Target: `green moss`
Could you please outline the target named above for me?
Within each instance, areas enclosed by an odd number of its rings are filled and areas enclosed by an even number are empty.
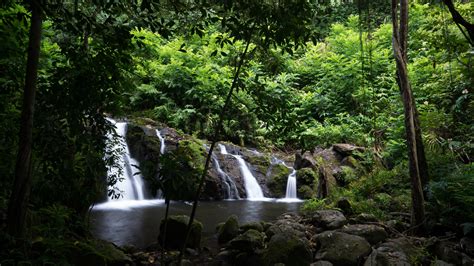
[[[299,169],[296,174],[297,182],[298,186],[302,186],[305,185],[310,186],[314,186],[314,184],[317,184],[318,180],[318,174],[311,168],[301,168],[303,169]]]
[[[281,197],[285,196],[287,179],[288,179],[288,175],[290,174],[290,169],[285,166],[281,164],[277,164],[272,166],[270,175],[267,178],[267,186],[271,193],[274,197]]]
[[[298,194],[297,194],[299,198],[304,199],[310,199],[316,197],[316,191],[314,191],[311,187],[307,185],[304,185],[299,188],[298,189]]]

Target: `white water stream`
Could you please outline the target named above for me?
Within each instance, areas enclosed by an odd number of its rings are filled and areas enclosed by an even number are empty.
[[[247,165],[247,164],[243,158],[239,155],[229,154],[227,151],[225,146],[221,144],[218,144],[222,155],[230,155],[237,159],[238,163],[239,161],[240,170],[244,178],[244,184],[247,196],[247,199],[253,200],[257,200],[266,199],[263,194],[262,190],[256,179],[251,172]]]
[[[157,136],[160,140],[160,153],[163,154],[165,153],[165,138],[163,137],[158,129],[156,129],[156,134]]]
[[[119,190],[120,196],[118,199],[109,198],[108,201],[133,200],[144,200],[144,184],[142,175],[139,172],[137,168],[139,164],[135,159],[131,157],[128,146],[125,140],[125,137],[127,129],[127,124],[124,122],[117,122],[110,118],[106,119],[114,125],[117,128],[115,130],[119,138],[115,140],[113,138],[113,134],[107,134],[109,150],[110,151],[119,153],[118,160],[114,166],[109,167],[107,174],[109,178],[116,178],[118,179],[114,187]]]

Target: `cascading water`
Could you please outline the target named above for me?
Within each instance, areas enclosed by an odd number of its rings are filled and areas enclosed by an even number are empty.
[[[113,177],[118,178],[115,186],[120,192],[121,197],[118,199],[109,199],[109,201],[116,200],[144,200],[144,184],[143,179],[136,166],[140,165],[135,159],[131,158],[128,145],[125,140],[125,137],[127,129],[127,124],[124,122],[117,122],[111,118],[107,118],[108,121],[115,125],[116,129],[115,129],[118,136],[118,140],[114,140],[112,134],[106,134],[112,147],[110,151],[120,152],[121,153],[118,157],[119,161],[115,164],[119,166],[113,166],[108,169],[108,177],[113,178]]]
[[[263,199],[265,198],[263,194],[262,190],[255,177],[253,176],[244,159],[239,155],[230,154],[231,155],[239,161],[240,170],[244,178],[244,183],[247,196],[248,199]],[[219,149],[220,147],[221,154],[225,155],[229,154],[226,149],[225,145],[219,144]]]
[[[156,129],[156,134],[157,136],[160,140],[160,153],[163,154],[165,153],[165,141],[164,137],[163,137],[158,129]]]
[[[221,178],[222,184],[224,184],[225,190],[225,199],[240,199],[240,198],[234,179],[222,170],[219,163],[217,156],[216,156],[213,151],[212,158],[214,166],[216,169],[220,178]],[[209,147],[205,144],[204,145],[205,149],[209,152]]]
[[[291,170],[291,172],[288,177],[285,198],[279,199],[276,201],[285,202],[297,202],[301,201],[301,200],[297,198],[297,189],[296,174],[296,170],[292,167],[288,166],[284,161],[279,159],[275,157],[272,157],[271,161],[272,165],[278,164],[282,164],[283,165]]]
[[[296,171],[294,168],[288,177],[286,192],[285,199],[297,199],[297,195],[296,178]]]
[[[221,177],[222,181],[226,188],[226,199],[240,199],[240,197],[235,183],[232,177],[231,177],[221,169],[219,162],[216,156],[214,155],[213,154],[212,158],[217,171],[219,176]]]

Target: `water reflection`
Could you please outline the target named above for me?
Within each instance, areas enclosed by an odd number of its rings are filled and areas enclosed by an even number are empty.
[[[132,245],[143,248],[156,241],[158,235],[159,225],[164,216],[165,208],[163,201],[158,201],[145,201],[129,202],[121,208],[117,205],[98,205],[93,208],[91,212],[91,228],[94,235],[100,238],[113,242],[118,245]],[[231,200],[227,201],[200,202],[197,211],[196,218],[204,224],[203,233],[204,237],[210,237],[214,235],[216,226],[219,222],[225,221],[230,215],[234,214],[238,216],[240,223],[263,220],[268,221],[274,220],[279,215],[286,212],[297,212],[301,203],[294,202],[259,201],[237,200]],[[183,214],[189,215],[191,206],[181,202],[172,202],[170,206],[170,215]]]

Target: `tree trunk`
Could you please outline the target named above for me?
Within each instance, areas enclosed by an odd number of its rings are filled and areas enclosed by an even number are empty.
[[[409,164],[409,170],[411,182],[412,194],[412,220],[413,232],[417,234],[423,234],[425,230],[425,215],[423,191],[420,172],[425,171],[427,169],[420,170],[420,163],[419,158],[424,155],[423,145],[421,139],[421,131],[414,100],[408,76],[407,63],[408,16],[408,0],[399,0],[399,4],[396,0],[392,0],[392,14],[393,35],[392,42],[397,70],[397,80],[400,90],[404,107],[405,121],[406,138],[408,150]],[[397,13],[398,5],[400,5],[400,24],[398,24]]]
[[[449,12],[450,12],[454,22],[456,23],[463,34],[470,43],[470,44],[474,46],[474,24],[471,23],[464,19],[460,13],[456,10],[452,1],[453,0],[443,0],[444,4],[448,7]],[[463,32],[461,27],[458,25],[462,25],[467,31],[467,35]]]
[[[31,1],[31,12],[32,12],[30,29],[25,81],[19,138],[19,147],[15,169],[15,178],[13,187],[8,206],[7,227],[8,232],[13,236],[22,237],[25,231],[25,220],[31,184],[31,165],[33,120],[36,86],[40,48],[42,25],[42,13],[40,5],[36,0]]]

